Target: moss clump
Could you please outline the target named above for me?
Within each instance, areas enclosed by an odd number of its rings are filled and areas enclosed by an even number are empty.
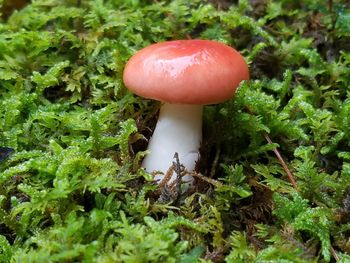
[[[350,171],[350,5],[342,0],[324,1],[255,1],[241,0],[236,3],[225,1],[131,1],[38,0],[30,3],[25,1],[1,1],[0,40],[0,262],[223,262],[314,262],[349,261]],[[250,63],[251,81],[242,85],[235,98],[221,105],[207,107],[204,114],[205,130],[202,159],[195,189],[175,198],[165,189],[159,189],[139,167],[159,108],[156,103],[136,97],[126,91],[121,78],[124,65],[131,54],[153,42],[190,37],[217,40],[236,47]],[[298,183],[293,188],[280,159],[286,163]],[[281,158],[276,158],[276,148]]]

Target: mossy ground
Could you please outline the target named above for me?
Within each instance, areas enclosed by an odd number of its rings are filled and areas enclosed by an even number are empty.
[[[2,0],[0,36],[0,262],[331,262],[350,262],[350,4],[344,0],[313,1],[279,0],[202,1],[82,0],[52,0],[20,1]],[[235,47],[245,56],[250,65],[251,81],[243,84],[233,99],[220,105],[206,107],[204,115],[204,137],[197,181],[193,189],[181,194],[159,188],[139,167],[157,116],[158,103],[140,98],[127,92],[121,79],[124,66],[129,57],[138,50],[154,42],[186,38],[197,38],[217,40]],[[291,178],[295,179],[297,185],[292,185]],[[292,174],[288,175],[284,162]]]

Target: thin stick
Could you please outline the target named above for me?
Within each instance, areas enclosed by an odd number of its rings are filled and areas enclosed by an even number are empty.
[[[210,173],[210,178],[213,178],[215,174],[217,165],[218,165],[219,158],[220,156],[221,149],[218,145],[217,147],[215,156]]]
[[[193,172],[190,174],[194,177],[196,177],[206,182],[211,184],[216,187],[219,187],[223,185],[222,183],[218,181],[211,178],[205,176],[201,174],[196,172]]]
[[[277,149],[278,148],[274,148],[273,150],[275,154],[282,166],[285,171],[286,172],[289,179],[294,188],[297,189],[297,184],[293,174],[292,173],[289,169],[287,165],[281,155]],[[264,137],[270,145],[271,144],[273,143],[268,134],[264,133]]]
[[[337,254],[336,253],[336,252],[332,246],[331,247],[331,253],[333,257],[336,261],[336,262],[340,262],[338,261],[340,260]]]
[[[294,176],[290,170],[289,169],[281,155],[277,149],[278,148],[274,148],[273,150],[276,156],[281,164],[287,175],[291,183],[295,189],[298,189],[296,181]],[[269,144],[271,144],[273,143],[271,139],[270,138],[267,133],[264,133],[263,135],[265,139],[266,139]],[[247,110],[250,114],[254,114],[253,113],[247,106]]]

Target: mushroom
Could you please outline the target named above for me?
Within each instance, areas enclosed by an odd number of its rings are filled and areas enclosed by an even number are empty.
[[[214,104],[226,101],[232,97],[241,81],[250,79],[247,65],[243,57],[234,49],[229,46],[215,41],[205,40],[178,40],[158,43],[146,47],[137,52],[127,63],[122,77],[126,87],[132,92],[142,97],[158,100],[163,103],[161,107],[157,124],[148,146],[149,153],[143,161],[142,165],[148,173],[156,173],[154,179],[161,181],[172,165],[175,153],[177,153],[181,163],[189,173],[181,179],[189,184],[194,180],[190,173],[195,170],[196,163],[200,157],[199,150],[202,138],[202,115],[203,105]],[[168,185],[175,180],[177,174],[173,173]]]

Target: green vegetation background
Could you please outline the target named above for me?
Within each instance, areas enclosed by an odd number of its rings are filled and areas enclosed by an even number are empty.
[[[0,32],[0,147],[0,262],[291,262],[350,262],[350,3],[345,1],[283,0],[198,1],[104,0],[60,0],[2,1]],[[140,168],[140,163],[157,115],[158,103],[140,98],[127,92],[121,80],[124,65],[130,56],[143,47],[155,42],[187,38],[200,38],[221,41],[238,49],[250,64],[251,81],[242,85],[234,99],[220,105],[206,107],[204,117],[204,137],[200,170],[203,177],[198,179],[194,189],[175,199],[173,191],[160,190]],[[274,152],[276,147],[297,181],[297,188],[293,187]]]

